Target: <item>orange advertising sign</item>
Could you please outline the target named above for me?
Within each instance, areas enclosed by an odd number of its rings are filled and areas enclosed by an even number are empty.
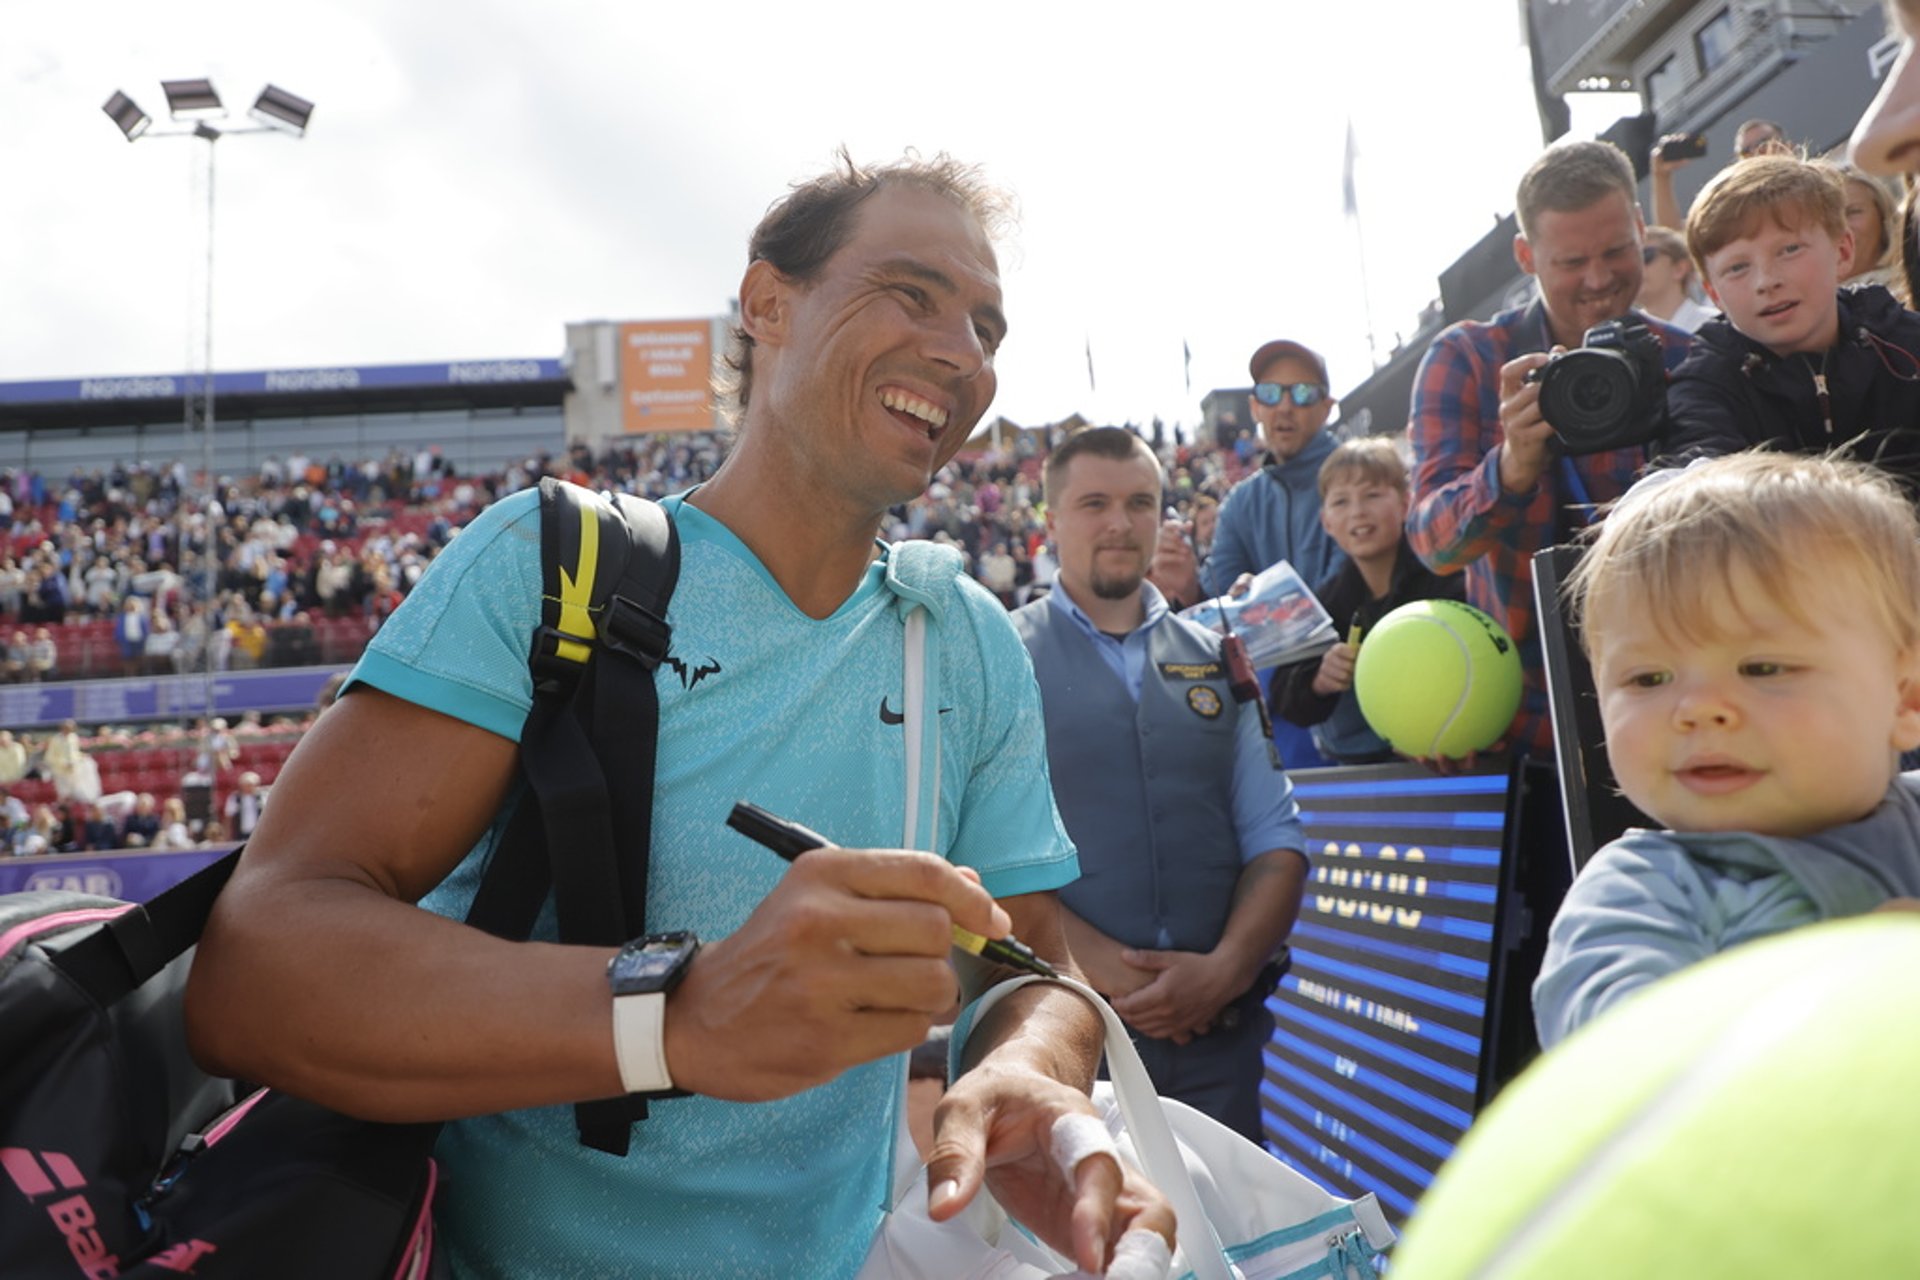
[[[709,430],[715,425],[711,378],[711,323],[705,318],[680,321],[646,321],[620,325],[620,378],[623,430],[628,433]]]

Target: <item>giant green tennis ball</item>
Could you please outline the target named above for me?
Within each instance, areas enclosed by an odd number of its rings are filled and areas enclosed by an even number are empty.
[[[1392,1264],[1393,1280],[1623,1279],[1633,1277],[1907,1276],[1917,1274],[1914,1199],[1920,1179],[1920,916],[1887,914],[1817,925],[1735,949],[1657,983],[1592,1022],[1534,1064],[1480,1117],[1417,1207]]]
[[[1465,604],[1445,599],[1410,602],[1391,611],[1363,636],[1355,666],[1354,685],[1361,712],[1374,731],[1402,755],[1459,758],[1491,746],[1505,734],[1520,705],[1522,687],[1521,662],[1514,642],[1492,617]]]

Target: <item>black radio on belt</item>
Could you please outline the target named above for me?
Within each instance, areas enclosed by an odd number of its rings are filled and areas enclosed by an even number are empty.
[[[1272,727],[1267,706],[1262,696],[1253,666],[1247,654],[1244,643],[1238,635],[1229,633],[1222,640],[1221,651],[1227,666],[1230,689],[1237,703],[1251,702],[1256,705],[1264,733],[1270,740],[1272,733]]]
[[[1259,700],[1260,694],[1256,676],[1242,640],[1237,634],[1227,634],[1222,640],[1221,651],[1227,665],[1230,688],[1237,702],[1243,703],[1253,700]]]

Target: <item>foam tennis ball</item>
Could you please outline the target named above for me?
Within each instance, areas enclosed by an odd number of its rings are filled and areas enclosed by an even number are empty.
[[[1393,1280],[1674,1277],[1883,1276],[1916,1274],[1913,1196],[1920,1183],[1920,1108],[1915,1099],[1920,1047],[1920,917],[1888,913],[1811,926],[1730,951],[1658,982],[1602,1015],[1536,1062],[1477,1121],[1417,1207],[1392,1261]]]
[[[1514,642],[1490,616],[1463,603],[1428,599],[1403,605],[1389,612],[1363,638],[1355,665],[1354,686],[1362,714],[1375,732],[1403,755],[1460,758],[1491,746],[1505,734],[1519,707],[1522,687],[1521,662]]]

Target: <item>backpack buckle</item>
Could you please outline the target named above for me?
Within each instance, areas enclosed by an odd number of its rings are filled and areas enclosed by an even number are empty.
[[[577,681],[585,667],[587,656],[572,656],[576,650],[590,656],[592,642],[549,625],[542,625],[534,630],[529,662],[536,690],[553,691],[568,689]]]
[[[672,629],[662,618],[627,597],[615,594],[608,599],[597,620],[596,627],[600,641],[606,648],[639,661],[650,672],[668,655]]]

